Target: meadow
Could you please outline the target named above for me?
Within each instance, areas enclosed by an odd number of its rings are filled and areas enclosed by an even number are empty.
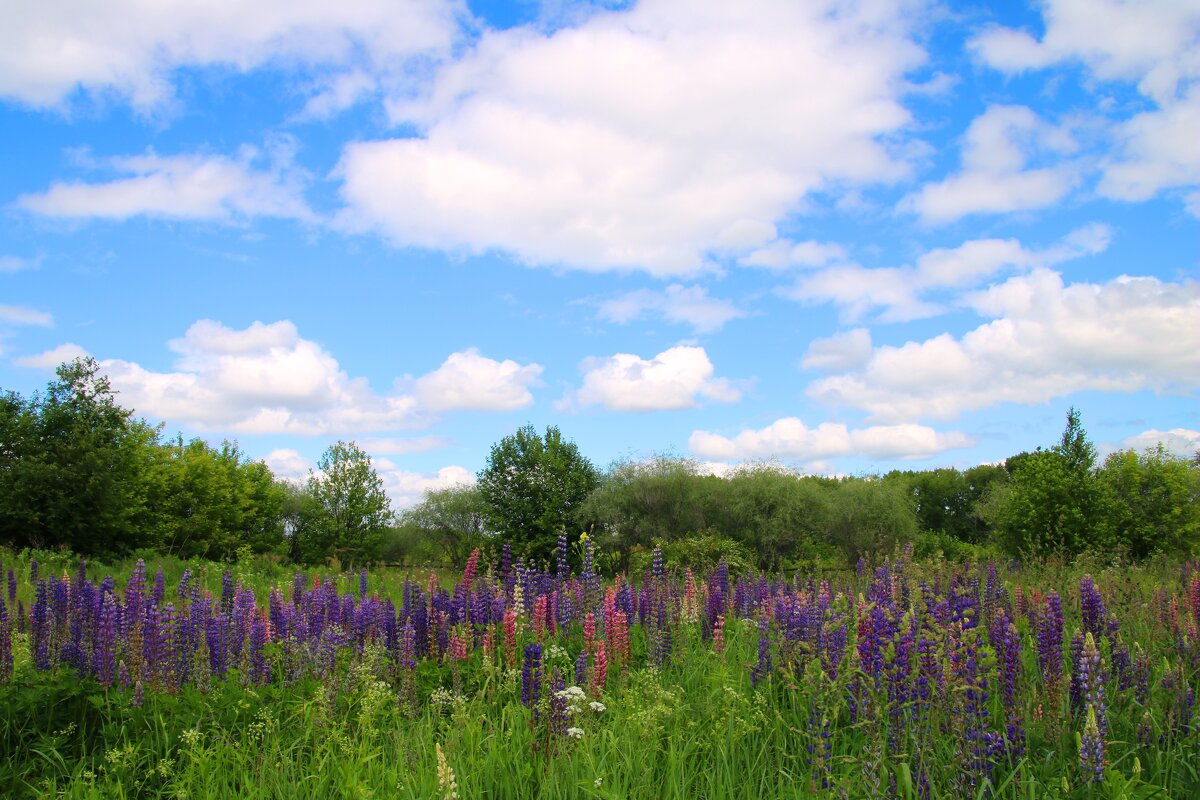
[[[89,566],[61,553],[5,553],[0,632],[0,797],[345,798],[1132,798],[1200,796],[1200,724],[1194,703],[1200,668],[1200,570],[1193,563],[1035,565],[915,561],[903,550],[884,563],[836,574],[734,575],[722,564],[706,576],[675,569],[658,557],[643,574],[603,579],[593,571],[591,547],[560,542],[557,562],[538,569],[501,549],[491,562],[475,553],[461,574],[298,572],[247,557],[233,565],[172,560]]]

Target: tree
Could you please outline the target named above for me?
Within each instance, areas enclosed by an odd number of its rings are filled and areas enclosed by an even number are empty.
[[[80,553],[118,553],[158,543],[153,511],[148,502],[151,475],[157,455],[158,429],[132,417],[132,412],[118,406],[109,383],[94,359],[82,358],[60,365],[45,394],[26,401],[9,392],[0,405],[0,419],[4,440],[0,447],[0,537],[18,546],[64,546]]]
[[[543,438],[529,424],[493,445],[485,468],[478,475],[478,488],[488,505],[488,514],[492,529],[533,558],[546,559],[552,554],[558,534],[572,526],[578,508],[598,484],[598,471],[579,451],[573,442],[565,440],[557,427],[548,427]]]
[[[1200,545],[1200,463],[1170,454],[1160,445],[1139,454],[1131,450],[1113,452],[1107,458],[1098,476],[1112,501],[1110,514],[1116,541],[1127,549],[1134,558],[1142,558],[1159,551],[1180,557],[1192,555]]]
[[[293,537],[293,555],[299,560],[313,563],[332,556],[350,564],[365,562],[377,556],[384,534],[392,518],[389,499],[368,455],[351,442],[347,443],[339,441],[325,451],[318,463],[318,472],[310,472],[306,494]]]
[[[469,485],[459,485],[443,489],[426,491],[421,502],[401,514],[400,525],[415,527],[440,550],[449,563],[458,566],[464,565],[472,550],[484,542],[487,505],[478,489]]]
[[[234,557],[239,547],[248,546],[255,552],[266,552],[282,543],[284,489],[276,484],[270,471],[263,462],[245,459],[236,443],[224,442],[219,451],[198,438],[187,443],[180,440],[161,448],[160,461],[155,471],[154,507],[159,516],[158,523],[165,548],[184,557],[199,556],[226,561]]]
[[[981,513],[994,528],[1001,544],[1012,554],[1046,555],[1056,553],[1074,555],[1086,550],[1102,550],[1113,545],[1106,492],[1095,473],[1096,451],[1082,427],[1078,411],[1072,407],[1067,414],[1067,424],[1059,444],[1050,449],[1018,454],[1005,463],[1011,477],[1007,483],[999,485],[980,505]]]

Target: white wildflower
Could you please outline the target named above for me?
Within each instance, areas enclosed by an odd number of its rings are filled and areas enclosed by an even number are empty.
[[[575,727],[571,727],[566,730],[566,736],[576,739],[581,739],[584,734],[584,730],[581,728]]]
[[[591,710],[596,713],[602,713],[606,711],[606,706],[602,703],[598,701],[591,701],[588,705]]]

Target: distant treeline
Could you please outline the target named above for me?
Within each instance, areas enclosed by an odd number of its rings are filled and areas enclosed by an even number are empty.
[[[1144,452],[1118,451],[1101,461],[1073,408],[1059,443],[1013,456],[1000,465],[910,471],[846,478],[807,477],[768,463],[746,466],[718,478],[690,459],[662,457],[597,469],[553,426],[542,434],[527,426],[496,443],[476,484],[431,491],[416,506],[394,514],[368,455],[349,442],[332,445],[304,484],[277,480],[263,462],[247,459],[233,442],[215,448],[200,440],[171,439],[118,405],[96,362],[84,359],[62,365],[44,393],[25,398],[11,392],[0,395],[0,541],[15,547],[65,548],[83,554],[119,554],[141,549],[227,560],[246,550],[304,563],[435,562],[462,564],[474,548],[493,549],[503,540],[533,560],[548,560],[561,534],[576,542],[586,532],[596,546],[603,570],[640,569],[655,546],[667,551],[671,563],[705,568],[723,559],[738,568],[834,567],[887,553],[903,542],[956,559],[1000,551],[1018,557],[1072,556],[1089,551],[1141,559],[1157,554],[1188,556],[1200,553],[1200,458],[1180,458],[1159,447]]]

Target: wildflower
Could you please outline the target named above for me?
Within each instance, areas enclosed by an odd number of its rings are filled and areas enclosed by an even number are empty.
[[[435,747],[437,766],[437,777],[442,794],[443,800],[455,800],[459,797],[456,779],[453,770],[449,765],[439,742]]]
[[[522,684],[521,703],[527,707],[536,708],[541,696],[542,668],[542,646],[536,642],[525,645],[524,652],[524,662],[522,670]]]
[[[584,731],[582,728],[574,727],[569,727],[566,731],[566,735],[571,738],[578,739],[582,739],[584,735]]]
[[[135,683],[131,704],[132,707],[139,708],[144,704],[145,696],[144,689],[141,681],[139,680]]]
[[[602,703],[598,701],[591,701],[587,704],[591,710],[596,713],[602,713],[606,711],[606,706]]]
[[[1089,705],[1087,719],[1083,732],[1079,739],[1080,759],[1081,766],[1089,782],[1099,782],[1103,781],[1105,751],[1105,744],[1101,732],[1095,707]]]

